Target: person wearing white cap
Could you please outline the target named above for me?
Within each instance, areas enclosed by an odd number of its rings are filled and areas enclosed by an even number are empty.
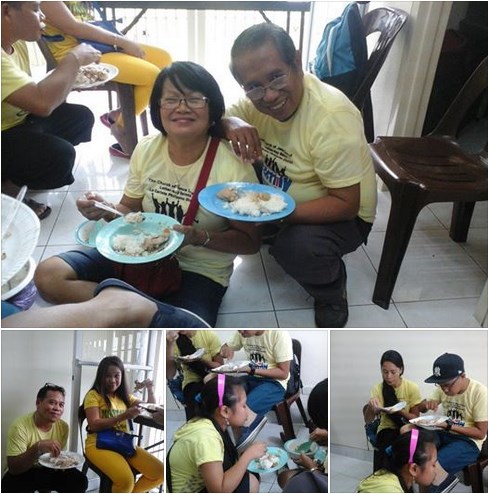
[[[432,395],[418,406],[419,412],[435,411],[439,410],[439,414],[448,417],[446,421],[437,425],[441,430],[435,431],[439,441],[438,448],[438,462],[440,467],[430,492],[449,492],[459,480],[454,476],[467,465],[476,461],[487,433],[488,426],[487,405],[487,387],[473,379],[467,377],[463,360],[458,354],[444,353],[433,362],[433,374],[424,381],[435,384],[436,388]]]

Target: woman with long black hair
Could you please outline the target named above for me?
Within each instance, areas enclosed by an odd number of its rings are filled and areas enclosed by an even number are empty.
[[[389,350],[383,353],[380,362],[381,372],[383,380],[371,389],[371,398],[368,404],[367,411],[375,415],[380,415],[380,422],[377,432],[377,444],[378,452],[374,456],[374,471],[383,467],[385,459],[385,449],[390,446],[399,435],[401,427],[406,424],[409,420],[418,416],[410,411],[422,402],[419,386],[415,383],[404,378],[404,363],[401,354],[394,350]],[[406,402],[401,410],[388,410],[401,402]]]

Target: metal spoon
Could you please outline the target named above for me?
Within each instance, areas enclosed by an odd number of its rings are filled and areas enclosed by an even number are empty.
[[[124,217],[125,215],[126,214],[122,213],[114,208],[111,207],[103,203],[96,201],[94,201],[94,206],[100,209],[110,212],[119,216]]]

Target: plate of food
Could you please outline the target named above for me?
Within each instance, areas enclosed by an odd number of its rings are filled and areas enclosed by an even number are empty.
[[[63,451],[56,457],[52,456],[51,453],[45,453],[40,456],[38,461],[42,466],[53,469],[62,470],[79,467],[84,464],[84,459],[82,455],[74,452],[67,452]]]
[[[189,355],[181,356],[176,356],[175,359],[184,363],[187,362],[191,362],[200,359],[205,353],[205,349],[203,348],[199,348],[193,353]]]
[[[213,369],[212,368],[212,372],[219,373],[237,373],[243,368],[248,366],[251,362],[248,360],[243,360],[241,361],[231,361]]]
[[[138,407],[151,413],[151,414],[164,411],[164,406],[161,404],[150,403],[144,402],[139,402]]]
[[[118,68],[113,65],[105,63],[94,63],[80,67],[72,88],[75,89],[87,89],[96,87],[102,85],[111,80],[118,75]]]
[[[439,425],[448,420],[449,416],[431,415],[422,415],[418,417],[410,420],[409,422],[419,427],[429,430],[438,430],[443,429]]]
[[[75,238],[78,243],[84,246],[89,247],[96,247],[96,237],[98,233],[103,227],[107,225],[106,221],[102,219],[97,221],[89,220],[83,222],[76,228],[75,233]]]
[[[40,230],[40,222],[34,211],[25,204],[20,202],[18,210],[13,221],[6,232],[2,232],[1,259],[1,287],[14,277],[19,271],[23,269],[33,253],[38,241]],[[18,202],[15,198],[2,194],[2,201],[1,216],[3,225],[8,222],[12,212],[17,207]]]
[[[263,222],[276,221],[289,215],[295,210],[295,201],[290,195],[274,187],[268,185],[240,182],[227,182],[229,183],[216,184],[206,187],[200,192],[198,197],[200,205],[212,213],[232,220],[252,222]]]
[[[151,262],[168,256],[175,252],[181,245],[184,239],[183,234],[173,230],[173,226],[180,223],[168,216],[156,213],[137,213],[143,221],[133,221],[135,215],[130,216],[130,222],[124,217],[113,220],[100,230],[97,234],[95,242],[97,250],[105,257],[116,262],[130,264],[139,264]]]
[[[266,453],[262,457],[253,460],[249,463],[248,468],[249,471],[260,474],[269,473],[273,472],[281,468],[286,464],[288,460],[288,456],[287,452],[280,448],[276,447],[267,447]]]
[[[405,401],[401,401],[396,404],[392,406],[388,407],[383,407],[379,409],[387,413],[392,413],[397,412],[401,410],[406,407],[406,403]]]

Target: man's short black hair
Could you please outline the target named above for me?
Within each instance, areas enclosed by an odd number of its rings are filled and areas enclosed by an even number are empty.
[[[65,390],[63,387],[56,385],[52,383],[46,383],[43,387],[39,389],[36,399],[38,400],[42,400],[46,397],[48,392],[51,391],[56,392],[60,392],[63,396],[64,398],[65,394]]]

